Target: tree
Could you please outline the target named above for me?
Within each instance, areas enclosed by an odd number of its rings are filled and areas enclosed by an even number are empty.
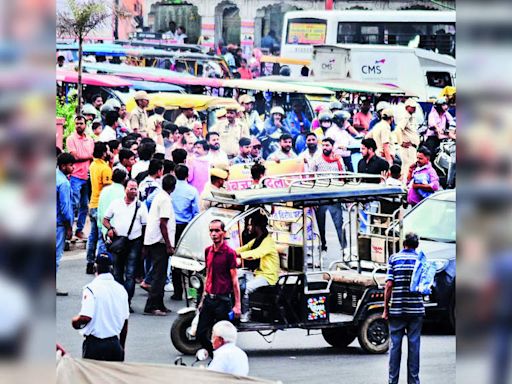
[[[81,110],[82,104],[82,68],[83,42],[86,36],[95,29],[105,24],[107,20],[111,19],[117,15],[117,11],[114,7],[110,7],[100,0],[67,0],[69,11],[62,11],[57,13],[57,31],[60,36],[66,34],[75,37],[78,41],[79,50],[78,51],[78,82],[77,86],[78,96],[78,110]]]

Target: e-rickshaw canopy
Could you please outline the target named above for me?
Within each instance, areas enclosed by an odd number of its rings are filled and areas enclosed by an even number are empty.
[[[359,174],[343,174],[338,177],[323,176],[291,180],[288,188],[265,188],[236,191],[212,191],[212,196],[209,200],[213,202],[234,206],[260,206],[269,204],[286,206],[296,208],[331,204],[337,202],[348,203],[372,201],[381,198],[399,198],[403,196],[404,192],[403,188],[359,181],[363,179],[375,179],[381,177],[377,175]]]
[[[239,109],[240,106],[234,99],[201,95],[195,95],[172,93],[155,93],[153,94],[149,94],[149,101],[148,110],[154,109],[155,105],[161,106],[167,109],[192,108],[197,111],[201,111],[218,108],[228,108]],[[130,111],[135,108],[135,102],[132,98],[127,104],[127,110]]]
[[[110,75],[98,74],[82,73],[82,84],[86,85],[95,86],[100,86],[110,88],[125,87],[129,87],[133,84],[128,80],[115,76]],[[69,83],[78,83],[78,72],[70,70],[57,70],[56,75],[56,80],[60,82]]]
[[[262,80],[229,79],[231,80],[223,80],[223,87],[266,92],[289,93],[314,94],[317,95],[334,95],[333,91],[321,87],[317,87],[312,84],[311,85],[277,82]]]
[[[362,93],[404,95],[406,92],[402,89],[393,85],[361,81],[350,79],[329,79],[315,80],[315,78],[301,77],[271,76],[264,78],[269,81],[291,84],[291,83],[301,85],[321,87],[336,92],[355,92]]]

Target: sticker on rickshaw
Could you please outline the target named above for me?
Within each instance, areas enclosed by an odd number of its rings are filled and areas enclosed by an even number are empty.
[[[307,301],[307,311],[308,309],[307,317],[308,321],[313,321],[325,319],[327,318],[326,303],[326,296],[319,296],[315,297],[310,297]]]

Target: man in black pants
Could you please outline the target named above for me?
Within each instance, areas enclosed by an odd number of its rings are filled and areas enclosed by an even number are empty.
[[[187,182],[189,171],[188,167],[183,164],[178,164],[175,169],[176,182],[176,186],[171,196],[176,219],[176,226],[175,245],[177,244],[182,234],[187,226],[199,213],[199,195],[196,189]],[[172,278],[174,293],[170,299],[179,301],[182,300],[183,294],[182,273],[181,269],[172,267]]]
[[[176,183],[175,177],[171,175],[166,175],[162,181],[162,190],[158,192],[153,201],[149,211],[144,241],[144,245],[148,248],[153,267],[153,279],[148,299],[145,306],[144,313],[159,316],[166,316],[169,311],[165,306],[163,302],[165,281],[166,280],[169,256],[174,255],[174,243],[176,227],[175,217],[170,195],[174,190]]]
[[[241,310],[240,293],[236,265],[236,252],[225,243],[224,239],[226,234],[223,221],[218,220],[214,220],[209,224],[210,237],[214,244],[205,249],[206,272],[205,287],[199,308],[200,312],[197,330],[197,337],[203,347],[208,350],[210,356],[213,356],[213,347],[209,335],[209,331],[215,323],[221,320],[229,320],[229,314],[232,310],[236,318],[240,317]],[[232,294],[234,294],[235,303],[232,308]]]
[[[81,329],[80,333],[84,336],[82,358],[109,361],[124,361],[124,350],[127,333],[129,312],[128,295],[124,287],[115,281],[111,271],[111,261],[107,255],[101,254],[96,259],[96,278],[83,289],[82,300],[82,306],[79,314],[72,319],[72,325],[74,329]]]

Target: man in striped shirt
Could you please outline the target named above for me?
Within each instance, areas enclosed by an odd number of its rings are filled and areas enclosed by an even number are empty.
[[[402,340],[405,333],[407,333],[408,343],[408,384],[419,384],[419,368],[420,338],[423,319],[425,312],[421,294],[410,292],[410,285],[414,267],[418,257],[416,250],[419,244],[418,235],[408,232],[403,243],[404,247],[402,251],[391,256],[388,262],[388,270],[384,295],[384,309],[383,318],[389,321],[389,325],[391,341],[389,363],[389,384],[397,384],[399,379]]]

